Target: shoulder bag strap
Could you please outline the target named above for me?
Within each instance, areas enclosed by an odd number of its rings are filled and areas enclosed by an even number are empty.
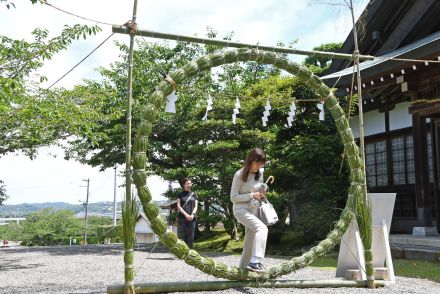
[[[189,201],[193,194],[193,192],[191,192],[188,197],[184,204],[180,207],[184,208],[182,207],[186,206],[186,203],[187,205]]]

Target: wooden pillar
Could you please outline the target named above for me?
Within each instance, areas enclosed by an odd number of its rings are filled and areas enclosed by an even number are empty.
[[[427,150],[427,136],[426,117],[421,115],[418,113],[412,113],[413,127],[414,151],[415,173],[416,199],[417,211],[417,219],[419,226],[426,227],[432,227],[432,216],[429,189],[429,176]]]
[[[436,119],[432,120],[431,125],[433,140],[432,139],[433,144],[434,178],[434,193],[435,199],[436,215],[437,231],[440,232],[440,119]]]

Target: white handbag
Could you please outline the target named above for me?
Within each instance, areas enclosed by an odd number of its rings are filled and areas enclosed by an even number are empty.
[[[270,226],[273,225],[278,222],[278,216],[272,204],[265,198],[261,203],[259,210],[260,221],[261,220],[266,226]]]

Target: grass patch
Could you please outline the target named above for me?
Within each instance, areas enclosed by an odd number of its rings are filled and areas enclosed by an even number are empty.
[[[243,246],[243,240],[235,241],[230,239],[230,236],[223,230],[214,230],[198,239],[194,244],[194,248],[199,251],[203,252],[209,251],[231,253],[241,253]]]
[[[394,271],[396,276],[399,276],[415,278],[427,279],[434,282],[440,283],[440,262],[432,262],[417,260],[402,259],[398,259],[394,258],[393,261]],[[336,270],[337,260],[338,256],[336,252],[333,252],[328,255],[320,258],[318,260],[311,264],[311,266],[316,267],[327,269]]]
[[[440,283],[440,262],[431,262],[415,260],[401,259],[393,259],[394,271],[397,276],[426,279],[435,282]],[[223,230],[214,230],[209,234],[198,239],[194,246],[197,251],[208,251],[241,254],[243,246],[243,240],[235,241],[231,240],[229,235]],[[288,236],[281,239],[279,244],[269,245],[266,251],[267,255],[278,255],[290,260],[292,256],[300,256],[303,247],[302,244],[294,243],[292,238],[298,236]],[[336,270],[338,256],[338,252],[332,252],[325,256],[321,257],[310,265],[316,267],[323,269]]]
[[[314,267],[318,267],[323,269],[332,270],[336,270],[337,263],[338,253],[334,252],[332,252],[324,256],[320,257],[320,258],[311,264],[310,266]]]
[[[396,275],[401,276],[407,277],[427,279],[435,282],[440,283],[440,262],[430,262],[417,260],[399,259],[393,259],[394,270]]]
[[[305,237],[303,232],[287,231],[276,232],[281,235],[278,242],[268,242],[266,250],[267,255],[284,256],[298,256],[309,249],[314,243],[312,239]],[[269,230],[269,240],[271,240],[271,235]]]

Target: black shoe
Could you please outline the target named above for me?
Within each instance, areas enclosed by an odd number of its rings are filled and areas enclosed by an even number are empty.
[[[249,266],[248,264],[247,269],[258,273],[265,273],[266,271],[265,267],[260,263],[249,263]]]

